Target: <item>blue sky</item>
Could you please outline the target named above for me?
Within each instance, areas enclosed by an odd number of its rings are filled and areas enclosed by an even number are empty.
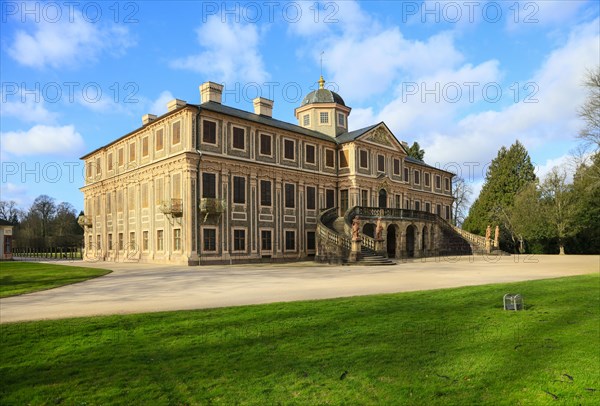
[[[82,208],[82,165],[78,157],[140,126],[142,114],[166,112],[166,103],[173,98],[199,103],[198,85],[209,80],[225,84],[224,104],[252,111],[252,99],[259,94],[275,100],[274,117],[295,123],[293,112],[303,96],[316,86],[322,64],[327,86],[338,92],[353,109],[348,121],[352,130],[383,120],[401,141],[421,143],[428,163],[460,172],[479,192],[484,167],[495,157],[499,147],[521,140],[528,149],[541,177],[554,165],[564,162],[577,143],[575,136],[582,124],[575,112],[586,96],[581,83],[585,71],[600,64],[599,5],[598,1],[441,1],[213,2],[2,2],[1,43],[1,200],[14,200],[26,208],[41,193]]]

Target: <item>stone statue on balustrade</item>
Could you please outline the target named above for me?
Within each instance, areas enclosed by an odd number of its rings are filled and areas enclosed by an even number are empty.
[[[383,229],[382,220],[380,216],[377,220],[376,226],[375,237],[378,240],[382,240],[382,235]]]

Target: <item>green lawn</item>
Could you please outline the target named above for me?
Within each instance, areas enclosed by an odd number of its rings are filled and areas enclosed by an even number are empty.
[[[600,279],[598,275],[442,290],[217,309],[75,319],[1,325],[0,404],[58,404],[81,405],[122,404],[181,405],[206,404],[411,404],[422,405],[523,404],[600,404]],[[514,312],[502,311],[502,295],[508,292],[523,293],[527,311]]]
[[[0,298],[43,290],[49,289],[86,280],[92,278],[108,274],[109,270],[51,264],[11,261],[2,261],[0,264]]]

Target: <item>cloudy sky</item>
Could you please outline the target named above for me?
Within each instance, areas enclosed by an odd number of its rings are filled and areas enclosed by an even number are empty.
[[[328,87],[338,92],[352,109],[348,124],[354,130],[383,120],[400,140],[422,144],[427,162],[460,173],[479,191],[484,169],[500,148],[519,139],[526,146],[541,175],[561,160],[578,144],[574,137],[582,125],[575,112],[586,96],[581,82],[586,70],[600,64],[599,7],[598,1],[443,1],[209,2],[2,2],[1,51],[1,198],[26,206],[41,193],[82,208],[82,165],[78,157],[140,126],[143,113],[164,114],[167,102],[174,97],[199,104],[198,85],[209,80],[225,84],[224,104],[252,111],[252,99],[258,95],[275,100],[274,117],[295,123],[293,112],[303,95],[315,88],[322,68]]]

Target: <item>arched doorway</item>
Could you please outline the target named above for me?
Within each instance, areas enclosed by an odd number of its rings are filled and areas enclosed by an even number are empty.
[[[368,223],[364,225],[363,230],[363,234],[372,238],[376,237],[375,236],[375,225],[372,223]]]
[[[395,258],[396,256],[396,226],[392,225],[389,225],[387,229],[387,252],[388,258]]]
[[[429,245],[427,239],[428,235],[428,231],[426,226],[424,226],[422,232],[422,241],[421,247],[423,252],[425,252],[425,250],[429,248]]]
[[[380,189],[379,194],[379,208],[387,208],[387,191],[384,189]]]
[[[415,251],[415,234],[416,230],[414,225],[409,225],[406,230],[406,247],[407,257],[414,257]]]

